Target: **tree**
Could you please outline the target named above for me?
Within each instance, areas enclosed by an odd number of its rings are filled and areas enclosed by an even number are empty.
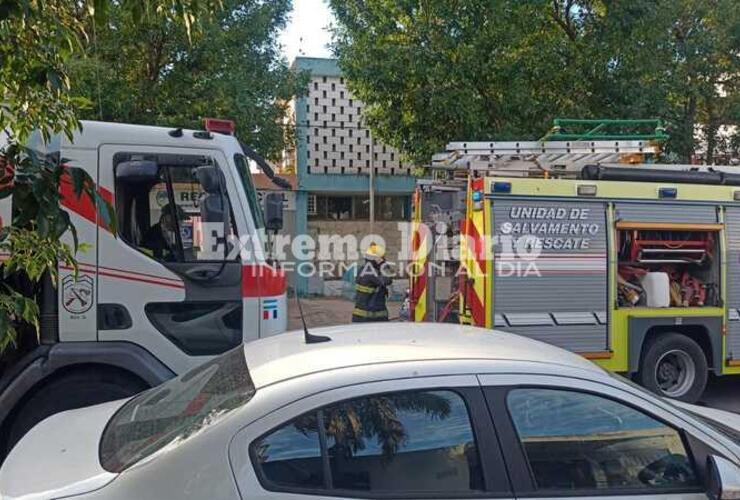
[[[295,429],[305,435],[319,433],[319,421],[323,422],[325,432],[330,444],[330,454],[333,459],[340,462],[358,456],[358,452],[366,449],[373,442],[381,448],[383,460],[391,462],[408,440],[408,432],[402,419],[402,413],[423,414],[434,420],[444,421],[452,415],[450,401],[442,394],[434,392],[399,392],[372,396],[341,402],[321,410],[321,420],[317,412],[305,414],[295,419],[292,424]],[[268,443],[262,443],[257,451],[260,462],[267,462],[271,451]]]
[[[185,26],[169,18],[152,16],[142,22],[123,6],[112,6],[105,24],[93,31],[86,52],[75,59],[71,67],[72,89],[93,103],[81,116],[90,119],[201,128],[203,117],[213,116],[235,120],[239,137],[266,156],[278,158],[293,132],[287,128],[286,112],[291,97],[305,88],[307,79],[290,71],[281,55],[277,39],[277,31],[284,27],[291,4],[290,0],[263,2],[252,0],[223,0],[222,9],[200,23],[199,31],[189,37]]]
[[[81,170],[64,166],[64,158],[45,158],[22,146],[34,130],[46,139],[57,133],[71,134],[79,127],[78,114],[85,101],[72,94],[68,66],[71,58],[84,52],[88,39],[88,28],[104,21],[111,8],[121,6],[136,19],[144,20],[160,18],[185,26],[186,34],[196,34],[198,17],[205,17],[217,11],[221,0],[78,0],[0,0],[0,130],[4,131],[0,168],[0,200],[13,195],[13,220],[0,229],[0,253],[8,257],[2,266],[3,278],[0,288],[0,352],[16,342],[19,325],[29,325],[38,332],[38,309],[34,300],[40,280],[46,276],[56,281],[58,261],[75,267],[75,254],[79,249],[69,215],[59,204],[59,185],[65,179],[72,183],[78,196],[87,196],[93,199],[103,216],[111,221],[109,207],[98,196],[96,188]],[[68,245],[60,239],[67,232],[72,233],[74,244]]]
[[[424,164],[450,140],[480,140],[541,137],[554,117],[607,118],[655,117],[665,119],[672,137],[668,148],[680,159],[687,161],[693,150],[695,125],[711,115],[722,121],[738,121],[730,106],[717,104],[734,100],[719,98],[718,83],[723,82],[727,91],[737,94],[740,15],[733,0],[636,0],[628,3],[604,0],[400,0],[330,0],[338,22],[334,30],[334,47],[353,92],[366,103],[366,119],[378,136]],[[727,109],[720,118],[718,109]]]

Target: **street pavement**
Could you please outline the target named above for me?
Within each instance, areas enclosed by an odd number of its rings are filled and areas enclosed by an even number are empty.
[[[700,402],[700,403],[711,407],[740,413],[740,376],[736,376],[714,377],[710,378],[707,388]]]

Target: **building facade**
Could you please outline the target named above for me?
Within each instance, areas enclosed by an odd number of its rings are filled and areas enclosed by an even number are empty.
[[[398,228],[398,222],[410,221],[410,198],[415,186],[413,166],[405,162],[398,151],[374,139],[370,130],[364,126],[362,115],[364,104],[350,93],[336,60],[298,57],[293,64],[294,71],[308,71],[311,77],[305,94],[292,102],[296,133],[295,150],[286,152],[285,162],[294,165],[297,181],[295,208],[295,229],[297,234],[309,234],[318,240],[323,235],[353,236],[359,240],[372,232],[382,237],[386,245],[389,257],[394,261],[401,248],[401,233]],[[322,277],[294,277],[294,286],[301,293],[333,294],[327,288],[328,282],[343,275],[341,266],[331,273],[326,265]],[[374,217],[370,213],[370,188],[371,176],[374,187]],[[322,261],[321,256],[315,256],[314,262]],[[346,259],[345,265],[353,260]]]

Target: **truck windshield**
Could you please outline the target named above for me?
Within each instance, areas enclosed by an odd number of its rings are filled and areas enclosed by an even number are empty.
[[[249,166],[249,164],[245,156],[240,154],[234,154],[234,160],[246,194],[250,210],[252,214],[256,228],[259,229],[264,228],[265,224],[262,209],[260,203],[258,202],[256,190],[253,183]]]
[[[206,427],[215,424],[231,412],[247,403],[256,392],[246,364],[243,347],[240,346],[180,376],[137,396],[128,402],[112,417],[103,434],[100,447],[100,461],[103,468],[111,472],[119,473],[145,458],[166,447],[177,446]]]

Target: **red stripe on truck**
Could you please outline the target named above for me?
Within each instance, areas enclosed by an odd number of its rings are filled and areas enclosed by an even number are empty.
[[[61,202],[64,207],[72,211],[83,218],[94,224],[98,224],[103,229],[110,230],[106,225],[103,220],[99,220],[97,208],[94,203],[87,194],[83,193],[78,196],[75,192],[70,176],[67,173],[61,176],[60,187]],[[98,185],[97,191],[100,196],[106,203],[113,204],[113,196],[112,192]]]
[[[251,264],[242,266],[242,297],[247,298],[276,296],[284,294],[287,289],[287,281],[284,271],[268,265],[262,264]]]

